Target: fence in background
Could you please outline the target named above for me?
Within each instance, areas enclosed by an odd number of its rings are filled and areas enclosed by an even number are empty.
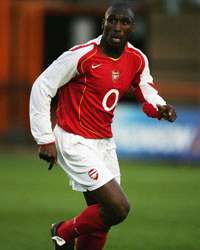
[[[89,18],[96,25],[97,29],[92,28],[86,32],[94,32],[95,35],[101,32],[100,26],[100,22],[106,7],[105,5],[96,6],[96,5],[79,4],[67,3],[67,1],[32,1],[4,0],[0,2],[0,91],[1,98],[0,101],[0,112],[1,116],[0,129],[0,138],[8,141],[15,142],[27,141],[30,136],[29,128],[28,107],[30,90],[33,82],[40,72],[54,59],[63,51],[69,48],[74,41],[74,34],[80,32],[80,28],[70,31],[70,25],[74,26],[74,23],[82,23],[78,17],[83,18]],[[200,82],[199,71],[200,59],[199,26],[194,24],[200,23],[200,17],[197,12],[178,17],[171,17],[154,13],[147,8],[142,7],[135,10],[145,19],[146,27],[140,23],[141,30],[145,31],[145,38],[142,40],[135,39],[135,43],[144,48],[149,55],[150,61],[155,82],[160,86],[162,96],[171,101],[179,103],[200,104]]]

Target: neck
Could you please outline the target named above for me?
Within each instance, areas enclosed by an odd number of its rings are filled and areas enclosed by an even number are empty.
[[[123,52],[125,46],[124,45],[119,47],[116,47],[109,45],[103,38],[100,43],[100,46],[101,52],[107,56],[114,58],[119,58]]]

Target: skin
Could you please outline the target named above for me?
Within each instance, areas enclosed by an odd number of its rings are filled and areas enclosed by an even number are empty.
[[[167,104],[165,105],[157,105],[158,111],[160,115],[161,118],[170,122],[174,122],[175,121],[177,117],[175,109],[172,105]]]
[[[120,57],[129,38],[134,28],[134,16],[132,10],[128,8],[121,9],[117,8],[113,8],[111,7],[106,11],[105,16],[102,26],[103,26],[103,32],[101,41],[100,46],[102,53],[106,55],[111,57],[116,58]]]
[[[133,21],[134,17],[133,13],[131,9],[126,7],[122,8],[110,7],[105,14],[105,18],[103,22],[103,30],[102,39],[100,45],[101,52],[107,56],[117,58],[121,55],[127,42],[134,27],[134,23]],[[109,226],[120,223],[127,217],[130,207],[128,200],[120,185],[113,179],[108,183],[98,189],[91,192],[85,192],[84,197],[88,205],[97,203],[101,204],[102,208],[100,212],[102,218],[105,224]],[[44,160],[50,163],[49,168],[50,170],[57,161],[57,152],[56,148],[55,143],[51,143],[53,144],[41,145],[39,147],[39,157]],[[157,105],[159,114],[161,118],[171,122],[175,121],[176,117],[176,113],[174,108],[169,104],[163,106]]]

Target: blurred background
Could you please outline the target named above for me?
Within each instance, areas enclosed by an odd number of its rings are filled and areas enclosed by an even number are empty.
[[[1,146],[14,144],[18,146],[23,145],[27,146],[34,143],[30,133],[28,114],[28,105],[31,86],[38,75],[64,51],[76,44],[85,42],[101,34],[101,23],[104,12],[108,5],[115,1],[96,1],[38,0],[1,0],[0,5],[0,91],[1,96],[0,103],[1,120],[0,125],[0,134]],[[163,148],[170,147],[169,142],[174,146],[178,140],[179,144],[176,148],[171,147],[171,153],[176,152],[179,159],[183,154],[197,159],[200,154],[200,126],[199,115],[200,91],[200,0],[138,0],[130,2],[136,14],[136,28],[131,41],[135,46],[143,51],[149,58],[151,71],[161,95],[170,103],[176,106],[179,112],[177,124],[169,128],[170,133],[169,137],[165,135],[157,140],[158,144],[163,143]],[[119,153],[125,153],[124,140],[127,140],[125,147],[129,146],[129,156],[136,156],[136,151],[143,149],[142,153],[149,151],[148,147],[155,147],[155,130],[149,137],[152,127],[162,131],[166,126],[166,132],[169,125],[155,123],[142,117],[137,118],[133,116],[134,121],[124,124],[131,115],[140,113],[137,106],[129,115],[127,119],[120,119],[121,115],[120,107],[116,119],[117,124],[120,123],[115,134],[117,140]],[[127,133],[140,129],[146,121],[148,129],[143,129],[139,134],[148,139],[149,146],[144,143],[137,148],[140,138],[135,138],[131,144],[130,137]],[[122,105],[134,101],[129,92],[123,100]],[[123,107],[123,114],[127,109]],[[135,151],[130,151],[133,147]]]
[[[172,124],[164,121],[156,121],[145,116],[129,92],[126,95],[117,109],[113,128],[122,170],[122,184],[134,208],[127,221],[119,227],[114,228],[105,249],[152,250],[200,250],[200,221],[199,217],[200,203],[200,83],[200,0],[136,0],[130,2],[136,14],[136,28],[131,40],[134,46],[142,50],[149,57],[151,72],[160,94],[177,109],[178,118],[176,122]],[[57,167],[50,172],[46,171],[46,163],[37,160],[37,147],[30,133],[28,109],[31,86],[39,74],[63,52],[78,43],[83,43],[100,34],[102,18],[107,7],[115,1],[75,0],[0,0],[0,194],[1,248],[5,250],[30,250],[39,249],[44,250],[51,249],[48,230],[47,226],[61,218],[74,216],[81,208],[85,206],[79,194],[73,193],[66,185],[66,178]],[[53,105],[57,102],[55,98]]]

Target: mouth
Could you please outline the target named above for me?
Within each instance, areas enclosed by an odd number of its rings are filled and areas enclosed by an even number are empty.
[[[112,42],[116,43],[120,43],[121,41],[121,39],[113,37],[112,40]]]
[[[117,44],[122,42],[120,41],[122,40],[120,36],[116,35],[111,35],[111,40],[112,42]]]

